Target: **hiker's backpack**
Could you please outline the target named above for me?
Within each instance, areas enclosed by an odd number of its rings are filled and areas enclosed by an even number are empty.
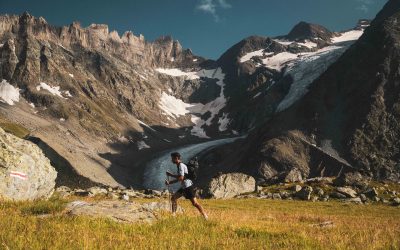
[[[193,181],[197,179],[197,173],[199,166],[198,160],[196,156],[195,158],[191,159],[187,164],[188,174],[186,174],[185,178],[189,179]]]

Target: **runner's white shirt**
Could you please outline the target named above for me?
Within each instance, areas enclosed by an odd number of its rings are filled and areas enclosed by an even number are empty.
[[[180,176],[184,176],[188,174],[188,170],[187,166],[183,163],[180,163],[178,169],[178,173]],[[182,188],[187,188],[193,185],[193,184],[192,180],[188,179],[184,179],[183,183],[182,181],[181,184]]]

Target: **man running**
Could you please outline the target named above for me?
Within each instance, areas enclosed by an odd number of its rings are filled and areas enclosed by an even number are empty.
[[[173,215],[175,215],[177,208],[177,200],[182,196],[190,200],[193,206],[197,208],[200,213],[202,214],[205,219],[209,219],[203,208],[198,202],[195,196],[193,187],[193,183],[191,179],[185,177],[188,173],[188,169],[186,165],[181,162],[181,155],[177,152],[173,152],[171,156],[172,163],[176,164],[178,171],[176,175],[169,172],[166,172],[167,175],[176,179],[171,181],[166,180],[165,183],[167,185],[179,182],[181,182],[181,187],[178,191],[173,194],[171,198]]]

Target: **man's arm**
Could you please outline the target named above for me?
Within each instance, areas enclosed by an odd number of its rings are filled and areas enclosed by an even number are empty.
[[[172,177],[176,179],[180,179],[178,178],[182,175],[178,174],[173,174],[167,171],[166,174],[168,176]]]
[[[169,181],[167,180],[165,181],[166,185],[173,184],[178,182],[182,182],[184,179],[184,177],[179,175],[175,175],[178,177],[174,177],[177,179]]]

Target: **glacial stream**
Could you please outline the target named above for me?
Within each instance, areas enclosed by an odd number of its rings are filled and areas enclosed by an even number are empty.
[[[177,148],[171,149],[162,153],[146,164],[143,183],[145,188],[149,189],[158,190],[162,190],[166,189],[165,181],[166,177],[165,173],[168,169],[172,172],[176,172],[176,167],[171,161],[170,153],[175,151],[181,153],[183,162],[186,163],[190,159],[194,157],[200,153],[218,146],[226,144],[233,142],[238,139],[245,138],[244,137],[239,137],[223,139],[215,140],[197,144],[193,144]],[[176,190],[180,184],[175,184],[172,189]]]

